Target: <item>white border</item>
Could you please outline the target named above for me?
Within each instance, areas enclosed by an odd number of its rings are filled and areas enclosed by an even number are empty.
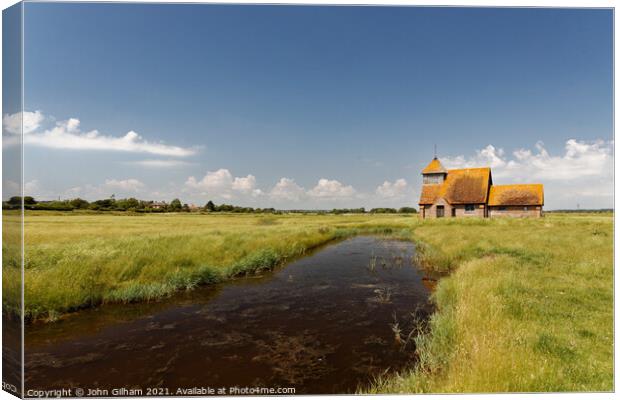
[[[518,1],[510,0],[506,1],[472,0],[466,1],[452,0],[448,1],[434,0],[419,1],[415,0],[374,0],[370,1],[350,0],[313,0],[312,2],[296,0],[287,0],[283,3],[272,0],[245,0],[241,1],[227,0],[211,1],[153,0],[132,0],[131,3],[170,3],[211,4],[278,4],[301,5],[342,5],[395,6],[431,6],[450,7],[454,6],[477,7],[547,7],[570,8],[616,8],[616,1],[608,0],[577,1],[573,0],[524,0]],[[575,400],[587,399],[607,399],[620,397],[615,393],[580,393],[554,394],[477,394],[469,395],[465,394],[451,395],[378,395],[372,397],[379,399],[411,398],[440,400],[457,398],[465,400],[474,399],[548,399],[558,398]],[[616,288],[620,287],[620,278],[615,272],[615,267],[620,259],[619,253],[615,251],[615,239],[620,231],[618,225],[614,223],[614,296]],[[614,12],[614,42],[613,47],[614,77],[618,74],[618,65],[616,61],[616,47],[619,39],[618,32],[615,28],[615,10]],[[615,115],[618,115],[617,96],[614,79],[614,96],[613,100],[614,118],[614,154],[617,153],[618,144],[615,140]],[[618,208],[619,191],[615,184],[615,178],[618,174],[620,167],[615,163],[614,168],[614,209]],[[619,353],[618,346],[614,346],[614,389],[618,378],[618,370],[616,366],[616,361]],[[0,0],[0,7],[4,9],[18,2],[13,0]],[[16,398],[5,392],[0,390],[0,400]],[[316,399],[324,399],[331,396],[300,396],[305,398]],[[615,301],[614,325],[620,314]],[[91,1],[95,3],[123,3],[120,1]],[[614,341],[616,344],[619,338],[618,332],[614,329]],[[84,3],[86,1],[68,0],[62,2]],[[22,109],[24,104],[24,88],[22,83]],[[253,399],[265,399],[266,397],[249,397],[242,398]],[[2,64],[2,56],[0,51],[0,71]],[[0,28],[0,43],[2,38],[2,33]],[[23,42],[22,44],[22,63],[23,61]],[[2,167],[0,154],[0,173]],[[22,267],[22,286],[24,281]],[[22,306],[23,304],[23,288],[22,290]],[[22,165],[22,180],[24,179]],[[351,397],[341,395],[337,397]],[[37,0],[28,0],[29,3]],[[24,160],[22,152],[22,164]]]

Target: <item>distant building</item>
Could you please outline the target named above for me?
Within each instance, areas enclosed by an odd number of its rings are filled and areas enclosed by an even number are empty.
[[[490,167],[446,170],[436,156],[422,172],[423,182],[419,205],[419,216],[423,219],[429,218],[454,217],[539,217],[543,216],[544,194],[543,184],[537,184],[493,185]]]
[[[167,203],[165,202],[154,201],[153,203],[152,201],[151,208],[154,209],[158,210],[160,209],[164,209],[167,207]]]

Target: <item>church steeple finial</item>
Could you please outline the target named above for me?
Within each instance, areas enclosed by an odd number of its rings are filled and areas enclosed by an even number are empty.
[[[434,157],[432,161],[422,170],[422,174],[445,174],[448,172],[447,171],[438,159],[437,157]]]
[[[438,145],[434,144],[434,159],[437,159],[437,146]]]

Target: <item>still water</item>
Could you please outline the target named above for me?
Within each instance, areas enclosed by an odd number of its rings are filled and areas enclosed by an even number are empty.
[[[52,389],[67,388],[94,389],[141,388],[146,395],[147,388],[162,388],[161,394],[179,395],[178,389],[247,387],[294,388],[296,394],[350,393],[369,384],[375,377],[404,369],[415,362],[414,343],[406,340],[415,320],[424,319],[433,310],[428,301],[430,292],[425,274],[414,265],[414,244],[377,237],[355,237],[320,249],[275,271],[182,293],[158,302],[123,305],[108,305],[95,309],[83,311],[57,323],[27,325],[26,330],[26,389]]]

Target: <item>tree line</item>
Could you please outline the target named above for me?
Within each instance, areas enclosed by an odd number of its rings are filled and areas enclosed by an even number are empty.
[[[375,214],[380,214],[413,213],[417,213],[416,209],[412,207],[402,207],[398,209],[394,208],[373,208],[368,211],[368,213]],[[363,208],[355,208],[349,209],[345,208],[341,209],[335,209],[331,210],[331,213],[336,214],[366,213],[367,211]]]
[[[79,198],[64,200],[38,201],[30,196],[25,196],[23,200],[24,209],[31,210],[70,211],[77,210],[110,211],[151,212],[155,213],[174,212],[197,212],[201,211],[212,212],[241,212],[245,213],[256,212],[276,212],[275,208],[262,208],[242,207],[225,204],[217,205],[210,200],[203,207],[191,206],[186,203],[182,203],[180,199],[176,198],[169,202],[161,202],[149,200],[141,200],[134,198],[115,199],[114,197],[90,202],[86,200]],[[13,196],[7,201],[3,202],[3,209],[20,209],[23,199],[19,196]]]
[[[24,208],[28,210],[69,211],[79,210],[104,211],[123,211],[143,213],[188,212],[202,212],[257,213],[280,213],[284,211],[273,208],[262,208],[244,207],[227,204],[216,204],[210,200],[203,206],[189,205],[176,198],[169,202],[160,202],[149,200],[141,200],[134,198],[115,199],[114,197],[90,202],[84,199],[79,198],[63,200],[39,201],[30,196],[24,196],[23,201]],[[362,208],[347,208],[327,210],[289,210],[285,212],[294,213],[307,213],[305,212],[340,214],[349,214],[366,213],[377,214],[400,213],[417,213],[416,209],[412,207],[390,208],[373,208],[368,211]],[[3,202],[3,209],[20,209],[22,204],[22,197],[14,196]]]

